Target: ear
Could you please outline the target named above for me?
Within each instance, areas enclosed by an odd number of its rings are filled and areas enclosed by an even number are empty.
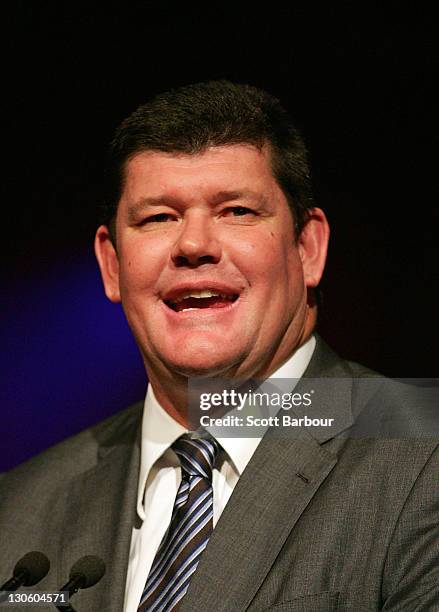
[[[316,287],[319,283],[322,276],[326,260],[327,251],[330,232],[329,226],[324,212],[318,208],[311,208],[309,217],[299,236],[298,243],[299,252],[302,262],[305,283],[308,288]]]
[[[109,230],[106,226],[102,225],[97,230],[94,244],[95,248],[95,252],[99,265],[106,295],[111,301],[116,303],[121,302],[119,284],[119,263],[117,253],[110,236]]]

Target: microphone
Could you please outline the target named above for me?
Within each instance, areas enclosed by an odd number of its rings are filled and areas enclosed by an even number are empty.
[[[98,557],[93,555],[86,555],[75,562],[70,571],[69,580],[59,591],[67,591],[70,597],[76,593],[80,589],[88,588],[94,586],[103,576],[105,574],[106,568],[104,561]],[[66,612],[74,612],[74,609],[69,605],[57,605],[56,608],[61,611]]]
[[[9,592],[17,590],[21,586],[33,586],[45,577],[49,571],[50,565],[49,559],[43,553],[36,551],[32,551],[25,554],[16,564],[13,571],[13,577],[3,584],[0,588],[0,602],[6,600]]]

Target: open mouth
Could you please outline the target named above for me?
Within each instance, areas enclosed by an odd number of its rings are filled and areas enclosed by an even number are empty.
[[[225,308],[237,300],[239,296],[238,294],[217,292],[209,289],[202,289],[204,290],[185,292],[172,297],[171,299],[165,299],[164,303],[175,312],[181,312],[199,309]]]

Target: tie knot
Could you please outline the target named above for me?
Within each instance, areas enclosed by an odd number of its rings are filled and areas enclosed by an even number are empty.
[[[173,443],[172,447],[180,461],[182,469],[191,476],[203,477],[212,480],[212,472],[216,457],[218,453],[218,444],[212,437],[208,438],[192,438],[188,435],[184,434]]]

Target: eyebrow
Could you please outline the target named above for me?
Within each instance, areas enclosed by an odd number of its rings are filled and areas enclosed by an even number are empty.
[[[135,221],[137,216],[141,211],[149,206],[175,206],[181,203],[179,199],[168,196],[159,196],[155,197],[146,197],[142,198],[135,202],[128,204],[127,217],[128,215],[129,222]]]
[[[168,195],[160,195],[162,196],[150,197],[144,197],[133,203],[129,204],[127,213],[130,221],[135,220],[138,214],[144,209],[149,206],[167,206],[176,207],[182,205],[182,200]],[[233,190],[231,191],[225,190],[217,192],[210,200],[210,204],[214,206],[224,202],[234,201],[239,199],[263,201],[266,199],[261,194],[247,189],[241,190]]]
[[[263,199],[262,195],[247,189],[242,190],[224,191],[219,192],[212,198],[211,203],[215,205],[224,202],[231,201],[239,199],[253,200],[257,200],[259,201]]]

